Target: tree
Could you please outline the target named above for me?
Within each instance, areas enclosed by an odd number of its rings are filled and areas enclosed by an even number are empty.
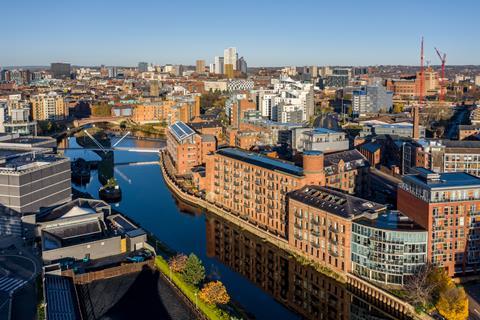
[[[402,113],[404,108],[404,104],[400,103],[395,103],[393,106],[392,113],[396,114],[397,113]]]
[[[468,300],[465,292],[463,288],[451,287],[446,290],[441,292],[438,302],[436,306],[440,314],[449,320],[464,320],[468,318]]]
[[[170,259],[168,263],[171,270],[175,272],[179,272],[179,273],[183,272],[186,266],[188,257],[186,255],[182,254],[177,254],[177,255],[171,258]]]
[[[441,293],[444,292],[450,288],[454,287],[454,283],[445,271],[444,269],[440,268],[432,268],[429,273],[428,278],[428,282],[432,284],[435,284],[434,290],[432,292],[432,301],[438,301]]]
[[[197,286],[200,282],[204,280],[205,276],[205,269],[201,261],[195,254],[191,253],[188,258],[184,269],[182,273],[185,281],[193,286]]]
[[[101,104],[96,104],[91,107],[91,110],[92,116],[102,117],[106,117],[111,116],[111,107],[106,103],[99,103]]]
[[[227,304],[230,300],[230,296],[229,296],[225,287],[222,282],[218,281],[213,281],[206,284],[201,290],[199,294],[199,297],[208,304]]]
[[[407,280],[404,286],[404,288],[407,293],[407,300],[411,303],[416,306],[424,307],[431,303],[433,295],[436,289],[438,284],[433,281],[432,273],[435,272],[434,267],[430,264],[426,264],[416,273],[409,278]]]

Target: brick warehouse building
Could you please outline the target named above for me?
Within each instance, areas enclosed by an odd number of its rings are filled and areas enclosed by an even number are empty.
[[[308,186],[289,193],[288,218],[288,240],[290,245],[306,253],[315,261],[325,264],[336,271],[347,272],[351,270],[351,256],[350,249],[352,222],[353,219],[367,212],[371,213],[383,211],[387,208],[383,205],[349,195],[342,192],[319,186]]]
[[[403,181],[399,186],[397,197],[397,208],[428,231],[428,260],[439,266],[444,267],[450,276],[461,273],[476,271],[480,265],[480,214],[478,210],[480,206],[480,178],[463,172],[443,173],[436,173],[424,168],[416,168],[417,173],[404,176]]]
[[[333,187],[351,193],[357,190],[356,186],[366,185],[361,180],[367,177],[363,172],[369,168],[366,160],[356,149],[353,156],[349,150],[338,154],[325,156],[322,152],[315,151],[303,153],[303,168],[292,163],[236,148],[223,148],[206,157],[206,187],[207,199],[211,202],[221,206],[228,211],[261,228],[283,238],[287,238],[288,215],[287,210],[287,193],[301,188],[306,185],[316,185]],[[341,160],[342,158],[351,159],[351,162]],[[345,153],[345,157],[341,156]]]
[[[222,206],[233,214],[237,214],[245,220],[283,238],[286,238],[287,215],[286,208],[286,194],[307,184],[313,184],[324,185],[325,181],[323,153],[318,152],[304,155],[304,168],[296,166],[292,163],[235,148],[224,148],[207,157],[206,168],[206,183],[207,199]]]
[[[203,164],[207,154],[214,151],[217,145],[215,136],[205,134],[201,135],[194,131],[191,127],[180,121],[178,121],[169,127],[167,131],[167,148],[169,157],[168,158],[174,170],[175,174],[180,175],[190,174],[193,167]]]

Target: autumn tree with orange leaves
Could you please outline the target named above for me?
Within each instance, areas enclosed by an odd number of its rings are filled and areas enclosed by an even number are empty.
[[[173,272],[177,272],[179,273],[183,272],[186,266],[188,257],[186,255],[182,254],[177,254],[177,255],[171,258],[170,259],[168,263],[170,268]]]
[[[230,296],[229,296],[225,287],[222,282],[218,281],[213,281],[206,284],[200,291],[199,296],[202,300],[208,304],[227,304],[230,300]]]

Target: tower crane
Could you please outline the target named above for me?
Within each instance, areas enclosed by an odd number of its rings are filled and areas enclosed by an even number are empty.
[[[443,102],[445,98],[446,91],[445,84],[445,69],[446,57],[446,53],[444,53],[442,54],[436,47],[435,50],[441,62],[441,71],[440,86],[440,90],[439,101]]]

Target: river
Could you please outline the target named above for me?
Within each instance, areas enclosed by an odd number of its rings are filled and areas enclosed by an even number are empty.
[[[187,254],[193,252],[202,260],[206,268],[207,274],[222,281],[233,299],[257,319],[270,319],[331,318],[362,318],[362,312],[371,316],[372,312],[371,306],[359,300],[341,285],[307,267],[301,265],[282,251],[268,245],[256,236],[247,234],[239,228],[210,214],[205,214],[198,210],[176,200],[165,184],[159,165],[123,165],[115,166],[114,174],[123,191],[122,200],[114,207],[139,223],[172,249]],[[159,160],[156,153],[139,153],[124,151],[114,151],[114,163],[123,163],[135,161],[144,162]],[[89,183],[83,186],[71,185],[77,189],[97,197],[100,185],[97,172],[93,169]],[[120,143],[121,147],[157,148],[163,146],[162,142],[146,141],[127,138]],[[99,156],[93,152],[85,150],[66,150],[65,154],[72,159],[81,157],[87,160],[99,160]],[[79,147],[74,138],[69,138],[61,142],[62,147]],[[386,317],[382,312],[374,311],[379,318]],[[235,244],[231,248],[232,238]],[[112,138],[113,143],[119,138]]]

